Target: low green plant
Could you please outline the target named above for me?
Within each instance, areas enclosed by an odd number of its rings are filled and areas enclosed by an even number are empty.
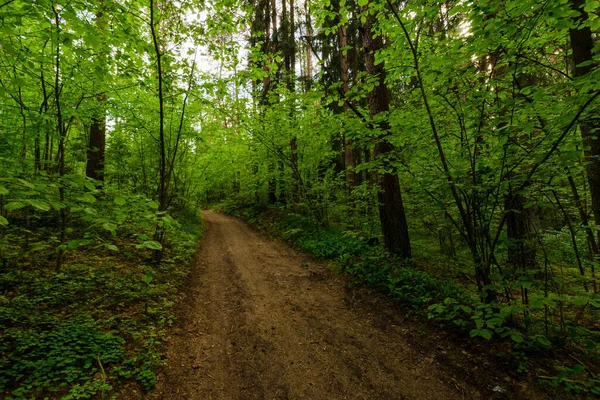
[[[190,210],[176,210],[175,215],[181,222],[165,215],[154,218],[134,218],[139,213],[153,212],[146,200],[136,197],[128,197],[118,201],[132,207],[131,215],[119,217],[116,235],[101,226],[96,231],[73,214],[74,235],[82,232],[85,226],[94,243],[107,237],[120,249],[116,251],[94,244],[82,245],[66,253],[65,261],[59,270],[53,262],[31,265],[31,259],[44,260],[43,254],[52,254],[52,248],[23,254],[19,259],[13,254],[9,264],[0,270],[0,324],[0,397],[8,399],[53,398],[80,399],[115,393],[125,381],[136,381],[143,390],[150,390],[156,382],[156,372],[163,363],[162,354],[167,327],[174,322],[173,307],[178,290],[182,286],[202,228],[200,215]],[[152,231],[157,221],[163,221],[166,228],[165,256],[162,262],[151,266],[145,249],[136,249]],[[96,207],[107,207],[105,214],[110,215],[110,208],[120,212],[125,205],[115,203],[110,197],[110,201],[99,201]]]

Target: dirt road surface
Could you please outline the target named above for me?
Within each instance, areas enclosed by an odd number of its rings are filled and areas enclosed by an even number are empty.
[[[484,387],[465,372],[480,368],[481,372],[501,381],[483,366],[471,365],[467,355],[441,363],[444,354],[465,353],[442,346],[418,346],[420,333],[404,323],[402,315],[383,310],[387,304],[366,306],[355,295],[346,278],[331,272],[308,257],[254,230],[239,220],[210,211],[205,211],[205,231],[188,283],[185,297],[178,306],[178,327],[174,330],[167,354],[168,363],[152,396],[159,399],[189,400],[228,399],[435,399],[535,398],[530,393],[514,391],[502,394],[503,388],[494,390],[493,380],[485,381]]]

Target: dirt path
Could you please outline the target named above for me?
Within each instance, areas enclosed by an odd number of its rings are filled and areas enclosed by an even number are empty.
[[[461,399],[492,398],[495,394],[491,387],[483,390],[474,386],[468,376],[461,376],[462,369],[440,367],[432,352],[415,345],[415,339],[406,339],[407,328],[394,318],[357,305],[344,277],[335,275],[306,256],[253,230],[237,219],[207,211],[204,215],[206,225],[204,238],[196,257],[185,298],[178,307],[179,324],[168,350],[168,362],[154,395],[159,399],[393,399]],[[510,398],[526,397],[513,393]]]

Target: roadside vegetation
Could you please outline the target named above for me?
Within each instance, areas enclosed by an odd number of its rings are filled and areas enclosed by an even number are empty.
[[[2,229],[2,266],[0,273],[0,396],[6,399],[49,398],[76,399],[98,397],[107,397],[125,388],[142,393],[152,388],[156,381],[156,374],[163,363],[162,359],[168,328],[174,321],[173,306],[178,298],[201,232],[201,220],[196,212],[189,210],[173,210],[180,223],[166,215],[157,218],[155,202],[138,195],[115,196],[97,191],[92,184],[73,190],[74,201],[64,204],[69,211],[67,234],[64,247],[57,249],[60,244],[55,206],[58,200],[44,194],[44,180],[13,179],[2,181],[4,205],[11,223]],[[160,263],[152,262],[152,252],[161,245],[151,240],[158,218],[168,231],[164,243],[165,254]],[[61,250],[61,264],[57,267],[57,256]]]

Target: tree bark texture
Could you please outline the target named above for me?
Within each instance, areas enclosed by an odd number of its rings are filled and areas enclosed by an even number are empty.
[[[87,155],[86,176],[99,181],[104,181],[105,144],[106,137],[106,126],[105,122],[106,118],[103,111],[92,118],[90,129],[89,145]],[[99,96],[98,100],[99,101],[101,108],[106,101],[106,94]]]
[[[377,180],[379,187],[378,199],[379,203],[379,213],[382,231],[386,248],[393,253],[405,259],[411,259],[411,248],[407,223],[398,176],[396,171],[389,165],[384,164],[385,172],[378,174]],[[365,64],[368,75],[377,77],[378,81],[376,85],[368,95],[368,101],[371,117],[381,113],[385,113],[389,111],[390,98],[385,81],[385,71],[383,62],[375,64],[375,53],[384,47],[382,36],[374,37],[373,26],[375,22],[375,16],[369,14],[364,27],[364,38]],[[374,150],[375,158],[384,159],[394,152],[394,147],[387,139],[390,133],[390,127],[387,121],[376,122],[376,128],[381,132]]]

